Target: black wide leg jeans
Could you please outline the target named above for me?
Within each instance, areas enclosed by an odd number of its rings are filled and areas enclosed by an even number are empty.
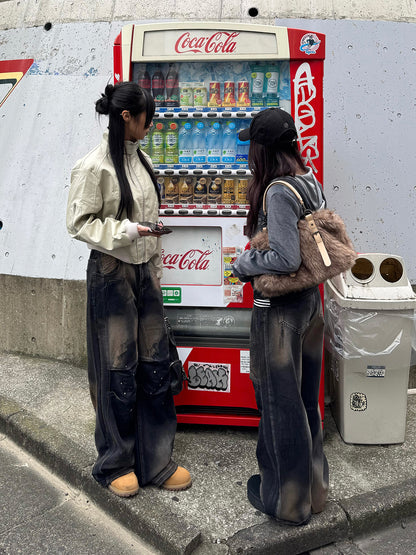
[[[299,293],[271,299],[270,306],[261,306],[261,302],[253,308],[251,327],[251,362],[250,374],[254,387],[258,407],[261,413],[258,437],[257,454],[261,480],[259,494],[266,513],[273,516],[282,523],[302,524],[308,521],[312,512],[321,512],[325,505],[328,489],[328,465],[324,454],[321,421],[318,399],[321,371],[323,339],[323,317],[319,288],[315,287]]]
[[[87,268],[87,288],[88,294],[87,319],[88,373],[91,397],[96,410],[95,440],[98,457],[93,469],[93,476],[102,486],[107,486],[115,479],[131,471],[135,472],[141,486],[151,483],[159,486],[176,471],[177,465],[171,459],[176,428],[176,414],[170,386],[168,343],[164,322],[162,295],[158,279],[150,273],[148,264],[133,265],[121,261],[109,255],[92,250]]]

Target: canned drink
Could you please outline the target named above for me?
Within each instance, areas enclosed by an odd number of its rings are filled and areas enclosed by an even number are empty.
[[[186,176],[180,180],[179,187],[179,204],[192,204],[193,200],[194,190],[194,178],[190,176]]]
[[[208,186],[208,180],[209,178],[204,177],[200,177],[197,181],[194,188],[194,203],[197,204],[206,204],[207,202]]]
[[[225,179],[223,186],[222,199],[223,204],[233,204],[234,201],[235,203],[235,184],[234,179]]]
[[[250,106],[249,89],[249,82],[247,81],[240,81],[238,82],[237,97],[237,106],[241,107],[245,107]]]
[[[233,82],[224,82],[224,95],[223,106],[234,106],[236,105],[235,92],[235,83]]]
[[[244,179],[239,179],[237,185],[237,204],[242,205],[246,205],[247,203],[247,197],[248,179],[246,178]]]
[[[173,176],[168,178],[167,179],[167,183],[165,183],[165,202],[168,204],[177,204],[179,201],[179,182],[180,178],[177,176]]]
[[[208,106],[212,107],[216,107],[221,106],[222,101],[221,100],[221,91],[220,82],[211,82],[209,88],[209,97]]]
[[[162,202],[163,201],[165,201],[165,179],[163,176],[159,176],[158,178],[157,176],[157,182],[160,192]]]
[[[212,180],[209,186],[208,191],[208,204],[221,204],[222,200],[222,178],[220,177],[216,177],[216,178]]]
[[[180,106],[193,106],[194,102],[193,89],[193,84],[191,83],[187,83],[183,82],[181,83],[180,84]]]
[[[202,84],[198,84],[198,86],[194,86],[193,93],[194,106],[200,107],[204,107],[207,106],[207,91],[206,87]]]

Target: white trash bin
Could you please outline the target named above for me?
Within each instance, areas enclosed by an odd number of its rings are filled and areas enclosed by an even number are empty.
[[[353,269],[325,282],[325,363],[334,418],[342,438],[346,443],[369,444],[386,444],[403,443],[405,436],[408,382],[414,327],[414,311],[416,307],[416,298],[406,274],[402,257],[393,255],[372,253],[360,255]]]

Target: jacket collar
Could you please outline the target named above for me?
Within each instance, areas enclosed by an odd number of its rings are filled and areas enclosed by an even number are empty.
[[[136,152],[140,145],[140,141],[131,142],[133,141],[124,141],[126,155],[130,156],[137,153]],[[103,135],[103,145],[104,143],[107,149],[108,150],[109,150],[108,143],[108,131],[105,131]]]

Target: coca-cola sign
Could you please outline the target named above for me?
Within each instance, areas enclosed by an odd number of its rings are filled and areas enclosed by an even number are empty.
[[[210,259],[210,255],[212,255],[212,251],[207,250],[203,251],[199,249],[190,249],[183,254],[173,253],[165,253],[163,248],[162,250],[162,258],[163,268],[171,269],[205,271],[209,269]]]
[[[223,280],[222,271],[222,232],[220,227],[188,226],[175,226],[170,224],[174,232],[162,238],[161,258],[163,268],[162,285],[221,285]]]
[[[235,39],[241,34],[237,32],[221,31],[217,31],[212,34],[203,36],[199,36],[188,31],[186,31],[178,38],[175,44],[175,50],[178,54],[182,54],[190,52],[194,53],[217,54],[229,54],[235,51],[237,44]]]
[[[251,59],[259,55],[264,56],[265,53],[278,55],[277,48],[278,41],[274,29],[267,33],[250,30],[235,30],[227,28],[223,29],[217,27],[205,29],[197,28],[160,28],[156,25],[156,28],[148,29],[140,40],[133,40],[131,56],[131,60],[135,62],[147,58],[154,61],[155,51],[160,56],[176,56],[183,59],[222,57],[235,57],[248,55]],[[142,26],[136,26],[135,31],[139,32]],[[287,34],[285,40],[287,41]]]

